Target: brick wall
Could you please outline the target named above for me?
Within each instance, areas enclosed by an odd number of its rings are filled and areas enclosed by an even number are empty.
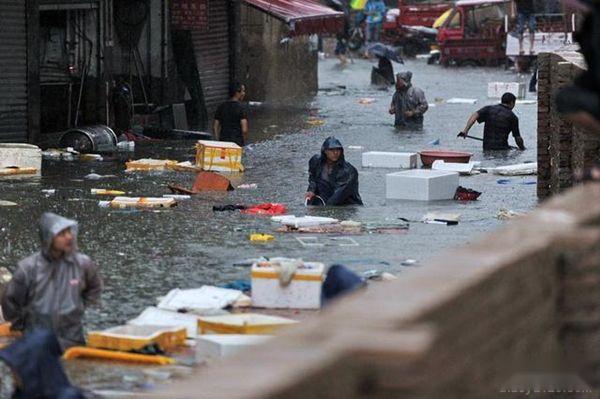
[[[587,134],[562,118],[556,111],[554,103],[554,97],[557,89],[571,82],[585,68],[583,58],[580,53],[566,50],[558,53],[543,53],[538,56],[538,187],[538,197],[545,198],[560,192],[573,185],[573,175],[576,170],[589,166],[597,160],[600,155],[600,138],[596,135]]]
[[[525,397],[505,393],[522,389],[534,389],[536,384],[528,374],[559,376],[569,381],[553,388],[580,389],[600,388],[600,183],[579,187],[548,201],[538,210],[475,243],[446,253],[423,266],[406,271],[397,281],[371,284],[367,290],[352,295],[322,311],[320,315],[275,338],[266,345],[253,348],[242,354],[200,369],[187,381],[179,381],[154,397],[164,398],[256,399],[357,398],[454,398],[459,399]],[[597,397],[584,393],[570,393],[568,397],[580,398]],[[567,397],[550,394],[535,397]]]

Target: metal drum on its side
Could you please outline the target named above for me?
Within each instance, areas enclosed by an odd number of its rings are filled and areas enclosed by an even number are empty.
[[[71,147],[76,151],[83,153],[96,153],[113,152],[117,150],[117,137],[113,130],[109,127],[104,125],[92,125],[73,128],[66,131],[59,140],[59,144],[62,148]]]

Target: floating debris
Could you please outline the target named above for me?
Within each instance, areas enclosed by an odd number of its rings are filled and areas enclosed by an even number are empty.
[[[276,238],[272,235],[266,234],[257,233],[259,234],[251,234],[249,239],[250,239],[251,242],[262,242],[271,241],[275,239]]]

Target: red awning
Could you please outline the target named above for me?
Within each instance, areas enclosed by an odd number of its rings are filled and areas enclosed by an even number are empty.
[[[245,3],[271,15],[285,22],[289,25],[292,35],[299,35],[325,33],[337,33],[344,29],[344,14],[311,0],[243,0]]]

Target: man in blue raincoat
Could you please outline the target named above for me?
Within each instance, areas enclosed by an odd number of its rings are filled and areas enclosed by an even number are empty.
[[[363,205],[359,192],[358,172],[351,164],[345,161],[343,146],[337,138],[331,136],[325,140],[322,146],[320,155],[316,155],[311,158],[309,162],[309,185],[305,197],[309,205],[324,205],[331,206],[354,205]]]

